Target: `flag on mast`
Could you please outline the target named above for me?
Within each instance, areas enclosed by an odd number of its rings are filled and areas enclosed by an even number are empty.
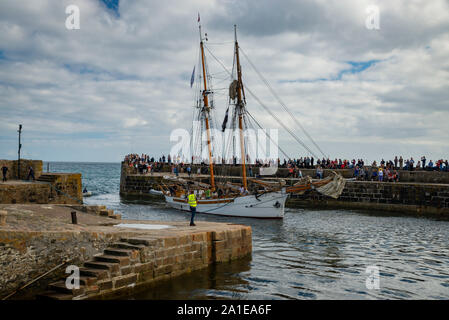
[[[224,120],[222,124],[222,132],[225,132],[226,127],[228,119],[228,117],[229,105],[228,108],[227,108]]]
[[[198,18],[197,22],[200,22],[200,14],[198,12]]]
[[[195,76],[195,67],[194,65],[193,71],[191,77],[190,85],[192,89],[192,87],[194,82]]]

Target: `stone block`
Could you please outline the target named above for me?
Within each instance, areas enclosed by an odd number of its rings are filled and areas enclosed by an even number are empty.
[[[151,271],[153,270],[155,266],[154,262],[150,262],[146,263],[140,263],[135,265],[134,268],[134,272],[137,273],[142,273],[147,271]]]
[[[127,275],[133,272],[134,270],[134,266],[124,266],[126,267],[121,267],[120,270],[121,275]]]
[[[154,269],[154,276],[155,278],[160,276],[163,275],[171,273],[173,269],[173,265],[163,265],[165,266],[161,266]]]
[[[7,211],[5,210],[0,210],[0,226],[4,226],[6,225],[7,217]]]
[[[141,283],[146,282],[153,281],[154,277],[154,272],[153,270],[149,270],[147,271],[146,271],[139,273],[138,278],[138,282]]]
[[[212,232],[212,240],[215,241],[224,240],[226,238],[226,234],[225,231],[216,231]]]
[[[131,274],[129,275],[128,275],[117,277],[113,279],[114,287],[114,288],[118,288],[134,284],[137,282],[137,275],[135,274]]]
[[[191,251],[197,251],[201,250],[202,246],[202,243],[194,243],[191,248]]]
[[[157,259],[164,258],[166,255],[167,250],[158,250],[154,252],[155,258]]]
[[[195,242],[201,242],[206,241],[207,237],[205,233],[196,233],[192,235],[192,240]]]
[[[215,251],[216,252],[224,250],[226,247],[226,241],[222,240],[220,241],[214,241],[212,244],[213,247]]]
[[[183,235],[178,238],[178,244],[181,246],[186,245],[190,243],[191,243],[191,237],[188,235]]]
[[[174,256],[167,256],[169,257],[165,257],[163,260],[163,265],[173,265],[175,262],[175,260]]]
[[[177,239],[178,241],[177,237],[168,237],[164,238],[164,244],[165,248],[167,248],[172,247],[177,245]]]

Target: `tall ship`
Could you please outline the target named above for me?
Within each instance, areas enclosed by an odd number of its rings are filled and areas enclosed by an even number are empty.
[[[208,163],[208,183],[194,174],[190,177],[182,177],[171,175],[164,176],[159,186],[159,190],[152,190],[153,193],[163,194],[167,204],[176,209],[189,211],[190,207],[187,200],[189,192],[194,191],[197,199],[196,212],[217,215],[256,218],[284,218],[285,204],[290,193],[304,193],[312,189],[329,196],[336,198],[340,195],[344,187],[345,179],[339,175],[335,173],[325,179],[315,180],[309,177],[302,178],[294,185],[286,185],[284,180],[270,180],[248,176],[247,161],[250,159],[248,155],[248,140],[243,133],[252,125],[257,122],[247,109],[245,90],[250,90],[243,85],[239,43],[237,39],[237,29],[234,25],[234,55],[232,73],[226,69],[230,77],[228,104],[222,127],[223,132],[228,127],[233,134],[227,145],[233,145],[233,164],[240,167],[240,173],[241,183],[234,183],[232,177],[223,173],[227,170],[222,170],[221,176],[217,177],[214,173],[214,163],[224,164],[224,151],[221,158],[214,156],[213,142],[212,127],[216,130],[215,118],[213,118],[214,102],[213,96],[214,92],[211,88],[209,70],[207,65],[204,42],[208,34],[203,35],[199,24],[200,41],[199,46],[199,63],[198,67],[201,71],[198,77],[196,103],[194,107],[194,121],[198,124],[196,129],[192,128],[192,132],[204,133],[207,140],[203,154],[207,153]],[[201,143],[201,139],[192,139],[192,150],[196,150]],[[237,165],[236,149],[240,157]],[[228,125],[229,110],[231,113],[230,120]],[[232,168],[231,164],[222,168]],[[191,84],[195,78],[193,72]],[[190,160],[194,161],[194,155]],[[267,133],[267,138],[271,138]],[[215,59],[217,58],[210,52]]]

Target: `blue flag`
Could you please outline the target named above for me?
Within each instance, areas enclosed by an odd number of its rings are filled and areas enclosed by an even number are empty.
[[[191,77],[190,86],[192,87],[194,82],[195,76],[195,67],[194,65],[193,71]]]

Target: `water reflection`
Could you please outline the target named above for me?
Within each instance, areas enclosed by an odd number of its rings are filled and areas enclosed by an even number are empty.
[[[247,257],[230,263],[223,263],[212,265],[206,269],[194,271],[186,275],[180,276],[173,279],[162,281],[152,288],[129,297],[131,299],[166,299],[184,300],[193,299],[197,300],[204,299],[243,299],[250,289],[249,281],[240,275],[250,270],[251,257]]]

